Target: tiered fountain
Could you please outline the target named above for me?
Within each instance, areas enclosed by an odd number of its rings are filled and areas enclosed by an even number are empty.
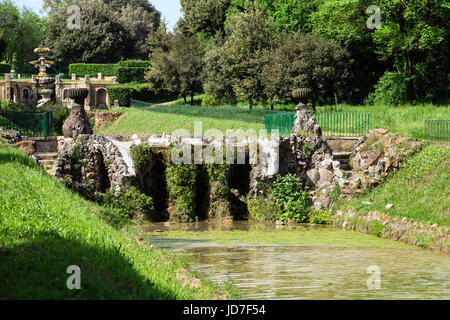
[[[39,92],[42,97],[37,104],[37,108],[50,104],[52,99],[51,98],[54,91],[55,79],[47,75],[46,69],[51,67],[55,63],[52,61],[46,60],[45,55],[50,52],[50,48],[39,47],[34,50],[34,52],[39,54],[40,58],[38,60],[32,61],[29,63],[40,69],[37,77],[40,89]]]

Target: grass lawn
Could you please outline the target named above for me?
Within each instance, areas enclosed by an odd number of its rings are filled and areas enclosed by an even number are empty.
[[[194,121],[202,121],[203,133],[209,129],[217,129],[221,131],[225,134],[227,129],[241,129],[245,130],[252,129],[257,130],[264,129],[264,116],[266,112],[263,110],[250,110],[239,108],[223,108],[180,106],[155,106],[147,108],[132,108],[125,110],[125,114],[114,123],[99,130],[98,134],[106,135],[121,134],[125,136],[129,136],[133,134],[150,134],[148,133],[160,134],[165,133],[170,134],[174,131],[180,129],[187,129],[193,136],[194,132]]]
[[[98,133],[106,135],[121,134],[128,137],[134,134],[161,134],[165,132],[169,134],[180,128],[188,129],[193,135],[194,121],[201,121],[203,125],[203,130],[212,129],[217,129],[225,133],[227,129],[253,129],[257,130],[265,128],[264,115],[272,111],[260,105],[255,106],[253,110],[249,110],[245,103],[241,102],[234,106],[226,105],[215,107],[200,107],[203,95],[198,95],[193,98],[195,106],[185,105],[183,99],[178,99],[171,105],[158,105],[150,107],[139,108],[121,109],[126,114],[113,124],[98,131]],[[371,113],[374,120],[374,126],[378,128],[384,128],[393,132],[398,132],[408,137],[422,139],[426,138],[424,120],[450,120],[450,106],[444,106],[440,107],[428,104],[427,105],[377,106],[352,106],[348,105],[330,106],[318,106],[317,111],[362,111]],[[279,105],[275,105],[276,112],[295,112],[295,104]]]
[[[0,299],[210,299],[217,288],[206,280],[202,280],[201,288],[195,289],[184,281],[178,279],[181,270],[187,266],[186,262],[164,251],[137,243],[136,238],[137,233],[130,230],[119,230],[106,223],[100,216],[103,208],[87,201],[65,188],[56,180],[49,176],[28,157],[15,149],[0,147]],[[69,275],[66,271],[71,264],[81,267],[81,290],[68,290],[66,284]]]
[[[401,217],[405,217],[420,222],[425,222],[429,221],[433,224],[450,227],[450,147],[428,146],[422,152],[410,160],[396,173],[387,181],[382,185],[376,188],[365,196],[350,203],[344,202],[341,206],[349,206],[360,212],[377,211]],[[394,209],[386,210],[387,203],[395,204]],[[364,205],[363,202],[373,202],[373,205]]]

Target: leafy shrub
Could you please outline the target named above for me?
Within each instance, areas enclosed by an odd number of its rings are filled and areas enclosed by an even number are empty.
[[[13,111],[22,112],[32,111],[31,108],[19,103],[15,103],[11,101],[3,100],[1,100],[0,107],[0,109],[5,110]]]
[[[0,63],[0,75],[4,74],[5,73],[10,73],[11,69],[11,65],[2,63]]]
[[[221,101],[213,96],[211,95],[205,95],[202,100],[201,106],[206,107],[215,106],[219,106],[221,105]]]
[[[312,202],[307,191],[303,190],[300,179],[294,175],[290,174],[284,176],[278,175],[273,185],[273,190],[272,190],[275,202],[281,208],[277,214],[277,218],[282,221],[286,221],[290,220],[298,222],[304,222],[308,221],[308,217],[312,203]]]
[[[375,86],[375,92],[371,93],[368,97],[366,102],[369,104],[397,105],[407,101],[406,86],[407,82],[406,75],[402,72],[396,71],[398,72],[387,72],[380,78],[378,82]]]
[[[69,74],[75,74],[84,76],[85,75],[97,76],[98,73],[102,73],[105,76],[117,76],[117,65],[115,64],[92,64],[80,63],[76,63],[74,64],[70,64],[69,67]]]
[[[148,69],[147,67],[118,67],[117,70],[117,81],[120,83],[130,83],[134,82],[139,83],[145,83],[146,81],[145,76]]]
[[[188,165],[180,164],[178,165],[172,165],[168,167],[166,175],[170,201],[171,211],[171,218],[172,220],[184,222],[195,221],[196,215],[196,187],[197,169],[195,165]]]
[[[377,221],[375,220],[374,220],[369,223],[369,227],[372,235],[374,235],[378,237],[380,237],[382,233],[383,229],[383,225]]]
[[[312,210],[309,214],[309,222],[313,224],[331,224],[332,220],[332,217],[330,211],[327,209],[323,209],[319,210]]]
[[[133,219],[144,220],[148,220],[152,221],[154,210],[154,206],[152,197],[147,196],[134,187],[131,187],[128,191],[122,192],[117,196],[113,190],[107,191],[103,198],[103,203],[107,206],[116,211],[115,214],[116,217],[128,217]]]
[[[257,221],[272,221],[276,220],[277,214],[280,207],[274,202],[273,198],[259,197],[256,199],[248,199],[247,202],[250,219]]]

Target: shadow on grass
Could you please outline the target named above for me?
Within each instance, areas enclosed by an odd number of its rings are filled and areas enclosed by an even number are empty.
[[[33,161],[34,160],[24,153],[23,153],[18,150],[11,147],[7,147],[5,148],[0,148],[0,164],[6,163],[17,162],[26,166],[33,168],[38,168],[39,166]]]
[[[120,252],[120,247],[112,246],[100,249],[98,247],[106,245],[103,241],[96,246],[90,246],[81,241],[65,239],[55,233],[49,233],[42,233],[21,239],[23,243],[10,246],[6,245],[0,246],[0,299],[155,299],[166,299],[171,300],[176,298],[175,293],[163,291],[139,275],[127,257]],[[71,275],[65,272],[70,265],[78,265],[81,269],[81,290],[68,290],[66,282]],[[7,229],[0,233],[0,239],[9,234]],[[18,233],[14,238],[20,237]]]

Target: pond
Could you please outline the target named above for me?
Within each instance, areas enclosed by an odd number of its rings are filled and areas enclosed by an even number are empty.
[[[152,233],[151,242],[162,248],[173,250],[187,257],[191,268],[221,285],[230,280],[239,289],[243,299],[450,299],[450,256],[442,253],[422,249],[398,242],[369,235],[326,227],[302,225],[281,226],[240,222],[229,224],[197,223],[193,224],[150,224],[142,227],[143,232]]]

